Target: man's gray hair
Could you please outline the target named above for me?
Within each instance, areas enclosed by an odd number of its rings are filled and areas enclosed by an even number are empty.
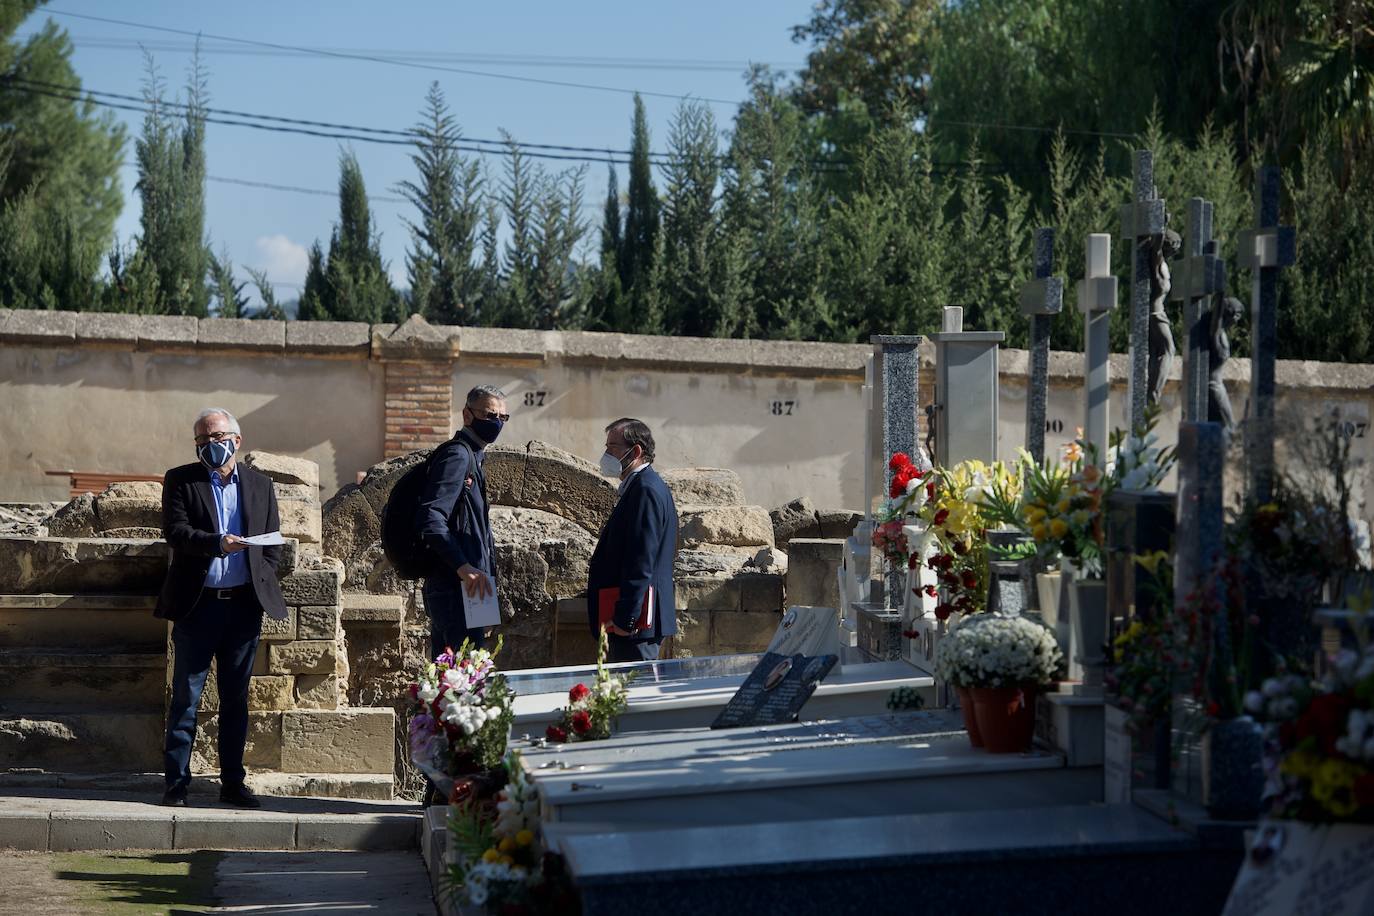
[[[203,421],[212,416],[219,415],[225,417],[230,432],[241,435],[239,423],[232,413],[225,409],[217,407],[210,407],[202,410],[197,417],[193,428],[200,426]]]
[[[481,401],[489,399],[493,399],[504,401],[507,399],[505,394],[500,388],[490,385],[477,385],[470,389],[466,396],[465,405],[472,405]]]

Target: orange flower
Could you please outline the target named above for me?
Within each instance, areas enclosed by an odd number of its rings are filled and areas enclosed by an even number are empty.
[[[1079,442],[1076,440],[1067,444],[1064,448],[1064,456],[1066,461],[1071,463],[1076,462],[1081,460],[1083,456],[1083,450]]]

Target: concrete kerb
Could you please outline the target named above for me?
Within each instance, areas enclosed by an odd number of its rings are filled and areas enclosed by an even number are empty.
[[[44,852],[131,849],[170,850],[212,849],[225,850],[285,850],[408,851],[420,848],[422,817],[418,807],[406,802],[362,803],[339,799],[265,799],[263,809],[243,810],[226,807],[164,808],[144,796],[115,793],[40,794],[26,793],[0,797],[0,849]]]

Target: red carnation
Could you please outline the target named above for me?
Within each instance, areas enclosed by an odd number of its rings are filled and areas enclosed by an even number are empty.
[[[927,484],[927,496],[929,500],[934,500],[936,496],[936,486],[934,481]]]
[[[895,472],[907,467],[911,467],[911,461],[908,455],[902,452],[897,452],[892,455],[888,465],[889,469]]]
[[[585,684],[579,683],[569,690],[569,698],[572,703],[576,703],[590,695],[591,691]]]
[[[905,490],[905,486],[900,477],[894,477],[890,485],[889,492],[889,498],[896,499],[904,495]]]
[[[943,621],[947,619],[953,611],[953,607],[947,603],[942,603],[935,608],[934,613],[937,619]]]
[[[1308,737],[1314,737],[1325,754],[1335,755],[1335,742],[1345,733],[1347,714],[1351,704],[1349,698],[1341,694],[1324,694],[1313,698],[1307,710],[1296,722],[1299,742]]]
[[[953,545],[953,549],[956,554],[962,556],[966,554],[968,547],[963,541],[955,541]]]
[[[923,589],[926,596],[933,598],[938,597],[938,591],[934,585],[926,584]]]
[[[948,517],[949,513],[948,509],[944,509],[942,508],[936,512],[933,521],[935,525],[942,525]]]
[[[965,570],[962,575],[962,583],[964,588],[968,589],[972,589],[976,588],[978,583],[976,574],[971,570]]]
[[[902,634],[904,638],[913,640],[920,638],[921,634],[917,631],[913,630],[904,630]]]
[[[585,710],[578,710],[571,716],[571,724],[573,731],[579,735],[585,735],[591,731],[592,725],[591,717],[589,712]]]
[[[562,743],[567,741],[567,732],[559,726],[555,725],[549,725],[546,730],[546,737],[550,740],[555,742]]]

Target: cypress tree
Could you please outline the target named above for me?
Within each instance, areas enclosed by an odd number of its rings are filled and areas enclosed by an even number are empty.
[[[660,229],[660,204],[653,184],[650,157],[650,139],[645,108],[641,98],[635,94],[632,126],[631,158],[628,189],[628,203],[618,265],[621,286],[627,293],[627,308],[616,330],[650,332],[656,330],[649,317],[655,313],[659,291],[651,287],[654,275],[654,260]]]
[[[343,151],[340,158],[339,199],[339,220],[334,229],[323,270],[325,282],[322,291],[323,311],[331,319],[377,323],[402,320],[403,303],[392,287],[380,251],[380,241],[374,230],[362,172],[355,155],[350,151]]]

